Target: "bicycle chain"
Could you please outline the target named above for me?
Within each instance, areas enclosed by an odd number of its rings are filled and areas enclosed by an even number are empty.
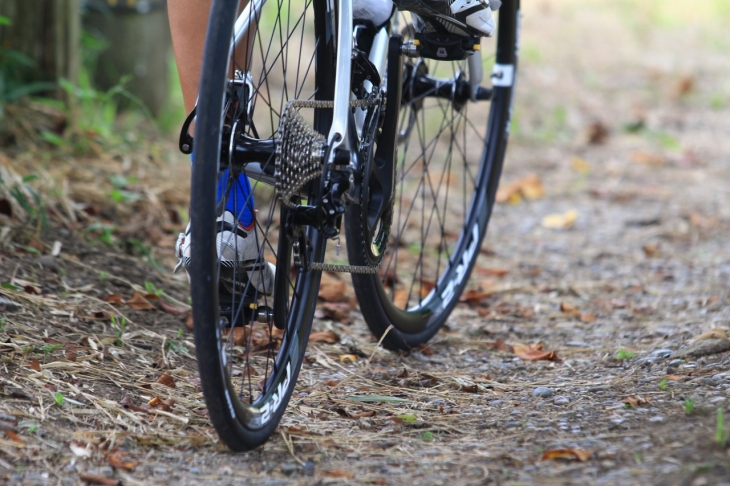
[[[309,268],[314,270],[343,273],[358,274],[376,274],[379,270],[382,263],[382,259],[376,266],[365,266],[347,265],[323,263],[311,262],[309,264]]]
[[[330,109],[334,107],[334,101],[312,100],[289,100],[280,119],[279,131],[276,142],[275,169],[276,188],[281,203],[293,209],[298,205],[291,202],[292,196],[308,182],[322,175],[323,161],[326,150],[326,137],[310,127],[299,113],[299,108]],[[366,266],[346,265],[312,262],[308,264],[310,270],[362,274],[376,274],[382,261],[376,266]],[[364,108],[376,105],[382,100],[380,96],[368,99],[351,100],[349,104],[351,108]],[[298,241],[294,250],[294,266],[301,266],[301,256]]]

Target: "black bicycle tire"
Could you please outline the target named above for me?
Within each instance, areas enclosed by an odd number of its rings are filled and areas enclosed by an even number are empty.
[[[210,420],[222,441],[234,451],[250,450],[264,443],[274,431],[282,417],[294,388],[304,355],[314,314],[321,273],[299,269],[295,292],[299,298],[295,299],[277,360],[278,371],[271,374],[275,390],[265,395],[263,406],[274,409],[267,415],[268,419],[261,427],[250,427],[247,423],[253,409],[239,400],[220,354],[221,344],[218,288],[216,275],[217,259],[215,233],[216,188],[217,183],[225,82],[228,76],[229,46],[239,0],[213,0],[210,15],[203,62],[196,123],[195,144],[196,161],[193,165],[191,185],[191,232],[195,237],[190,271],[195,343],[201,384]],[[331,39],[324,41],[324,32],[331,29],[331,25],[325,25],[332,17],[324,2],[314,1],[313,6],[315,12],[316,50],[315,82],[318,88],[316,99],[332,99],[333,46]],[[326,240],[311,228],[307,233],[310,244],[309,258],[314,261],[322,261]],[[326,115],[315,118],[315,128],[325,134],[331,122]],[[310,194],[310,201],[316,201],[317,197],[315,192]]]
[[[394,305],[378,274],[352,274],[354,290],[359,303],[369,303],[359,306],[364,318],[372,333],[378,338],[388,331],[382,342],[385,347],[392,350],[411,350],[429,341],[445,323],[456,305],[468,282],[482,243],[493,207],[506,149],[510,123],[518,52],[520,7],[519,0],[505,0],[499,11],[496,60],[497,64],[512,67],[512,82],[507,86],[494,86],[489,117],[486,145],[481,160],[473,198],[455,250],[449,260],[449,266],[437,283],[432,305],[412,311],[403,310]],[[370,244],[363,237],[363,211],[349,211],[346,220],[346,233],[348,249],[352,264],[369,264],[365,246]]]

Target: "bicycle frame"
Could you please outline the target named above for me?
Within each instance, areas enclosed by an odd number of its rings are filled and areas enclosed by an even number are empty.
[[[349,150],[348,125],[350,121],[349,115],[351,94],[349,82],[351,78],[354,32],[351,0],[337,1],[337,37],[336,72],[333,117],[333,121],[327,139],[329,158],[326,163],[333,163],[337,149]],[[249,0],[234,24],[234,34],[229,50],[231,55],[260,16],[262,8],[267,0]],[[368,57],[383,79],[385,72],[385,62],[388,52],[389,28],[383,27],[377,33]],[[475,51],[468,60],[468,74],[467,79],[470,86],[472,101],[477,101],[477,94],[483,78],[481,51]],[[265,173],[260,162],[249,162],[243,169],[245,174],[253,179],[274,186],[276,181],[273,176]],[[355,122],[359,134],[365,120],[365,111],[356,109]],[[398,32],[398,17],[396,11],[392,31]],[[334,0],[322,0],[330,3],[330,9],[334,10]],[[351,164],[357,164],[357,157],[351,156]]]

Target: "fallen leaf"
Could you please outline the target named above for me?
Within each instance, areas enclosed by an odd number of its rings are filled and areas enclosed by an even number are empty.
[[[88,315],[84,315],[78,316],[82,319],[87,320],[110,320],[111,318],[111,313],[106,311],[95,311]]]
[[[570,210],[564,213],[558,213],[550,214],[544,217],[541,222],[542,226],[549,229],[568,229],[573,226],[578,216],[578,212],[575,210]]]
[[[17,434],[11,430],[6,430],[4,431],[7,437],[12,440],[21,444],[25,444],[25,441]]]
[[[248,342],[251,332],[251,327],[234,327],[233,330],[233,343],[238,346],[245,346]],[[227,338],[230,332],[230,329],[226,329],[224,336]]]
[[[469,304],[473,305],[477,304],[484,299],[493,295],[495,292],[491,290],[487,291],[479,289],[470,289],[462,294],[460,298],[460,302],[465,302]]]
[[[41,369],[40,363],[38,359],[33,359],[30,364],[29,367],[33,370],[40,373]]]
[[[492,277],[501,278],[509,273],[509,269],[499,268],[489,268],[477,267],[476,271],[478,275],[486,277]]]
[[[328,471],[324,473],[326,476],[338,478],[353,479],[354,475],[351,471],[339,470],[336,470]]]
[[[188,313],[185,324],[187,329],[192,330],[194,329],[194,326],[192,313]]]
[[[587,132],[587,137],[588,143],[593,144],[603,144],[607,139],[609,135],[609,131],[607,127],[602,123],[600,121],[596,121],[589,126]]]
[[[171,388],[176,388],[175,380],[174,379],[170,374],[169,372],[164,372],[157,381],[157,383],[164,385]]]
[[[23,287],[24,291],[29,294],[34,295],[40,295],[41,293],[41,289],[33,285],[28,284]]]
[[[727,330],[720,328],[715,328],[705,332],[701,334],[697,337],[692,340],[692,343],[696,343],[704,340],[715,339],[727,339],[728,337]]]
[[[340,355],[339,358],[340,362],[345,363],[349,361],[349,362],[354,364],[357,360],[357,356],[353,354],[346,354],[344,355]]]
[[[323,272],[318,297],[329,302],[340,302],[344,300],[346,288],[345,281],[332,276],[327,273]]]
[[[673,90],[673,95],[675,99],[679,99],[687,95],[694,90],[694,80],[690,75],[685,75],[680,78],[677,82]]]
[[[691,226],[695,227],[702,230],[707,230],[711,229],[716,226],[718,222],[717,218],[706,217],[701,214],[697,212],[691,212],[688,217],[689,222]]]
[[[460,389],[462,392],[471,393],[477,393],[478,391],[478,385],[474,384],[470,385],[462,385]]]
[[[349,303],[343,302],[325,302],[316,309],[321,312],[321,318],[326,318],[337,322],[348,323],[351,321],[350,312],[350,307]]]
[[[136,291],[131,298],[125,302],[129,307],[135,310],[151,310],[155,308],[146,298]]]
[[[650,152],[646,151],[634,151],[628,156],[632,162],[650,166],[657,167],[664,165],[666,161],[666,157],[664,155]]]
[[[106,302],[116,305],[122,305],[122,294],[117,293],[115,294],[111,294],[106,296],[103,300]]]
[[[576,460],[583,462],[587,461],[591,457],[592,453],[589,451],[577,449],[553,449],[544,452],[541,459],[542,461],[559,459]]]
[[[680,381],[682,378],[681,376],[673,375],[667,375],[665,378],[666,380],[676,382]]]
[[[541,180],[536,174],[530,174],[520,179],[500,186],[497,192],[496,201],[500,203],[518,204],[523,198],[529,200],[535,200],[543,197],[545,193]]]
[[[520,358],[528,361],[547,360],[561,361],[561,360],[555,351],[543,351],[543,344],[537,344],[535,345],[514,345],[514,354]]]
[[[625,398],[624,403],[634,407],[644,406],[648,405],[651,401],[650,397],[633,396]]]
[[[65,351],[65,356],[68,361],[75,362],[77,359],[77,355],[75,352],[71,351]]]
[[[571,157],[571,168],[576,171],[580,173],[585,174],[590,171],[590,167],[587,161],[579,157]]]
[[[340,338],[337,334],[331,331],[321,331],[319,332],[315,332],[310,334],[309,341],[310,343],[317,342],[323,342],[327,343],[332,344],[339,342]]]
[[[487,343],[487,349],[495,349],[499,351],[511,353],[514,351],[513,346],[507,344],[503,338],[499,338],[493,343]]]
[[[110,478],[105,477],[91,474],[87,473],[80,473],[79,477],[83,481],[85,481],[90,484],[104,486],[121,486],[121,481]]]
[[[127,453],[117,450],[115,450],[110,453],[106,455],[106,457],[110,465],[115,468],[128,470],[132,470],[138,465],[138,461],[130,460]]]
[[[646,244],[642,246],[642,249],[646,257],[651,258],[659,256],[661,252],[659,247],[658,244]]]
[[[397,289],[395,292],[393,302],[396,307],[401,309],[405,309],[408,304],[409,297],[409,293],[405,290],[401,289]]]
[[[561,312],[562,312],[569,315],[573,317],[580,317],[581,313],[577,308],[571,305],[566,302],[561,302],[560,307]]]
[[[159,302],[161,309],[165,312],[172,315],[178,315],[180,316],[188,314],[190,311],[190,309],[185,307],[179,306],[172,304],[160,299]]]
[[[584,313],[580,315],[580,318],[581,322],[586,323],[591,323],[596,322],[597,318],[594,314],[590,313]]]

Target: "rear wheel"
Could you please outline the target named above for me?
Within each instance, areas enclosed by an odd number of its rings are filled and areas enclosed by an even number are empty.
[[[264,443],[279,423],[296,383],[311,328],[321,273],[305,270],[297,261],[322,261],[325,239],[312,228],[286,232],[287,209],[282,205],[272,184],[275,139],[278,133],[281,113],[289,99],[333,99],[333,44],[324,33],[332,32],[331,15],[325,3],[308,0],[282,0],[266,2],[231,58],[229,52],[239,0],[213,0],[207,35],[196,123],[191,203],[191,228],[192,244],[190,268],[195,341],[202,386],[211,421],[222,440],[233,450],[248,450]],[[228,265],[220,259],[216,247],[226,243],[215,240],[222,224],[216,222],[230,206],[231,198],[249,193],[250,201],[236,201],[226,223],[232,233],[251,222],[239,220],[239,208],[256,202],[255,228],[246,238],[255,238],[255,253],[244,267]],[[277,269],[273,296],[256,290],[258,277],[270,261]],[[331,115],[324,110],[313,110],[308,123],[321,133],[328,133]],[[247,184],[242,169],[251,174],[250,189],[236,192],[230,187]],[[316,205],[318,186],[299,196]]]
[[[379,337],[392,325],[383,343],[387,348],[407,350],[429,341],[446,321],[464,289],[478,255],[493,206],[507,143],[517,57],[519,10],[519,0],[505,0],[497,13],[498,29],[496,38],[483,38],[480,46],[484,73],[493,73],[490,109],[486,110],[486,101],[470,101],[468,60],[453,62],[405,58],[403,93],[399,122],[397,167],[394,209],[376,222],[369,217],[368,205],[379,205],[378,187],[365,187],[362,211],[352,213],[347,222],[348,253],[356,264],[371,264],[382,258],[379,274],[353,274],[353,283],[363,316],[372,332]],[[414,32],[408,14],[401,14],[399,31],[407,38]]]

